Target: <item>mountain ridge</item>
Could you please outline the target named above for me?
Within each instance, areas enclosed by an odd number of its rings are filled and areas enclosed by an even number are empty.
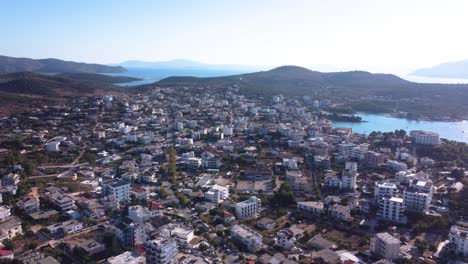
[[[67,61],[53,58],[39,59],[23,58],[11,57],[0,55],[0,73],[29,72],[56,73],[62,72],[83,73],[120,73],[128,71],[123,66],[111,66],[99,64],[77,62],[71,61]]]
[[[135,87],[137,91],[148,91],[155,87],[169,88],[190,87],[205,89],[226,89],[230,87],[237,87],[241,93],[248,97],[257,96],[268,98],[276,94],[282,94],[288,97],[306,96],[320,100],[328,99],[341,107],[365,112],[382,113],[392,113],[396,112],[407,113],[412,118],[444,119],[468,119],[468,106],[466,102],[468,98],[468,84],[436,84],[411,82],[392,74],[372,73],[364,71],[354,71],[323,73],[296,66],[282,66],[271,70],[230,76],[205,78],[189,77],[169,77],[154,83]]]

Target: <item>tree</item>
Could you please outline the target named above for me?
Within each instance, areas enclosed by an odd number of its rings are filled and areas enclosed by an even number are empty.
[[[33,175],[34,172],[36,168],[36,165],[32,162],[29,160],[25,160],[27,161],[23,162],[22,166],[26,175],[29,176]]]
[[[294,195],[291,187],[289,183],[285,182],[280,186],[280,187],[277,193],[275,194],[274,199],[274,200],[276,204],[285,205],[293,204],[295,202],[294,197]]]
[[[202,252],[205,252],[209,247],[207,244],[203,243],[202,242],[199,246],[199,250]]]
[[[170,149],[169,166],[169,179],[171,183],[175,183],[176,171],[176,160],[175,149],[172,145]]]
[[[161,186],[159,190],[159,193],[162,198],[167,198],[168,194],[168,193],[164,186]]]
[[[93,165],[96,163],[96,159],[97,159],[96,155],[92,153],[88,153],[88,152],[83,155],[83,159],[90,164]]]
[[[120,253],[121,251],[120,245],[119,242],[118,242],[114,232],[110,231],[107,231],[102,234],[101,238],[107,249],[110,249],[109,252],[110,255],[116,255]]]
[[[13,250],[15,247],[15,245],[13,241],[7,238],[8,239],[3,240],[2,242],[5,248],[5,249],[9,250]]]

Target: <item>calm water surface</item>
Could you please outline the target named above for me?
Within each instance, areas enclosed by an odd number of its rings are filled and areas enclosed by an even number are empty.
[[[405,129],[408,133],[412,130],[422,130],[431,131],[439,133],[441,138],[452,140],[460,141],[468,143],[468,121],[453,122],[431,121],[419,121],[400,118],[389,117],[384,115],[360,113],[358,115],[367,122],[358,123],[346,122],[333,122],[333,127],[351,127],[355,133],[359,133],[368,134],[374,131],[390,132],[399,129]]]

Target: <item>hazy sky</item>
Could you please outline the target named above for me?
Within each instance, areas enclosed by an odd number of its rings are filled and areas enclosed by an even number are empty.
[[[195,0],[191,1],[175,0],[160,1],[152,0],[78,0],[74,1],[52,0],[17,0],[0,2],[0,55],[39,58],[53,57],[87,62],[112,63],[133,59],[151,61],[183,58],[210,63],[225,64],[279,65],[292,64],[310,67],[317,65],[331,65],[340,69],[361,69],[376,72],[394,72],[399,73],[444,62],[468,59],[468,1],[394,0],[236,0],[232,1],[212,0]]]

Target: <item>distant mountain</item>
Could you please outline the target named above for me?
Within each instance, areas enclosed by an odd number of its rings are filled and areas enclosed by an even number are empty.
[[[142,92],[150,90],[154,87],[171,88],[184,87],[197,87],[203,89],[225,89],[229,87],[238,87],[241,93],[247,96],[260,96],[268,98],[276,94],[282,94],[287,97],[302,96],[318,99],[329,99],[338,106],[344,108],[350,108],[356,111],[383,113],[400,112],[408,112],[413,119],[421,117],[434,119],[457,118],[468,119],[468,85],[460,84],[434,84],[410,82],[390,74],[375,74],[363,71],[355,71],[323,73],[296,66],[283,66],[271,70],[230,76],[205,78],[189,77],[169,77],[152,84],[143,85],[135,88]]]
[[[272,95],[275,93],[285,93],[294,96],[310,95],[310,92],[323,94],[338,88],[343,89],[350,89],[360,87],[372,87],[375,89],[395,85],[404,85],[410,83],[396,76],[388,74],[373,74],[368,72],[360,71],[325,73],[310,70],[306,68],[295,66],[282,66],[271,70],[238,75],[219,77],[206,78],[186,77],[173,77],[165,78],[154,85],[166,86],[193,85],[221,87],[236,85],[242,88],[246,93],[258,95]],[[336,94],[337,98],[345,94]]]
[[[412,75],[429,77],[446,78],[468,78],[468,60],[462,60],[464,61],[451,62],[447,63],[443,63],[434,67],[419,69],[411,73]]]
[[[65,61],[57,59],[41,59],[19,58],[0,56],[0,73],[27,72],[57,73],[63,72],[84,73],[119,73],[126,72],[125,68],[121,66],[112,66],[97,64],[92,64],[69,61]]]
[[[240,65],[231,65],[209,64],[203,63],[195,61],[180,59],[175,60],[155,62],[151,62],[135,60],[131,60],[116,64],[128,68],[142,68],[165,69],[198,69],[215,70],[238,71],[257,71],[266,69],[267,67],[256,66]]]

